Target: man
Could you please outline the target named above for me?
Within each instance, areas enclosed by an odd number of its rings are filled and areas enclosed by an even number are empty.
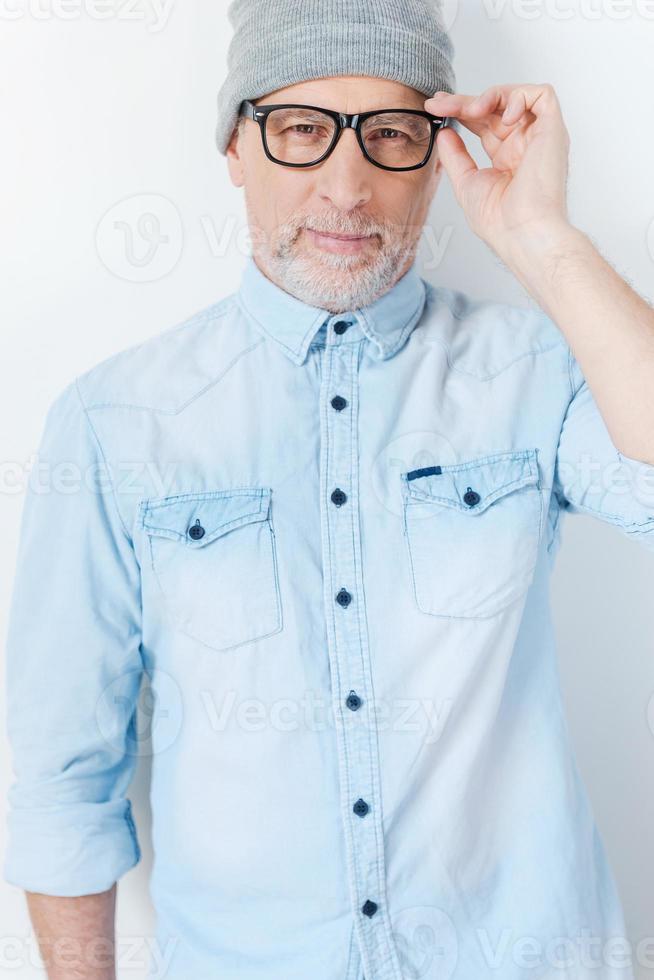
[[[455,93],[451,45],[437,7],[426,0],[239,0],[229,9],[235,29],[217,136],[234,184],[244,188],[254,246],[237,291],[186,321],[103,362],[72,381],[50,408],[39,455],[51,478],[62,461],[78,477],[73,490],[30,491],[26,500],[8,646],[8,722],[16,761],[5,875],[26,891],[51,978],[72,975],[52,946],[64,936],[77,940],[79,977],[113,977],[112,958],[90,960],[98,939],[112,940],[116,880],[140,860],[127,791],[139,750],[135,716],[141,676],[148,674],[155,702],[152,736],[153,898],[159,923],[153,974],[179,980],[389,980],[428,978],[633,977],[618,894],[568,739],[556,667],[547,589],[564,513],[591,513],[651,548],[654,543],[654,314],[568,221],[565,198],[568,138],[555,93],[548,84],[499,85],[475,97]],[[415,248],[444,169],[470,225],[528,289],[538,307],[514,308],[425,283],[415,267]],[[493,168],[478,170],[454,124],[479,135]]]

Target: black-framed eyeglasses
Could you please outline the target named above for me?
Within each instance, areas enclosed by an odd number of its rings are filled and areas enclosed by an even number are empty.
[[[333,151],[344,129],[351,128],[356,132],[358,142],[365,158],[376,167],[392,171],[411,171],[426,166],[432,153],[437,132],[449,123],[448,117],[434,116],[424,111],[415,109],[386,109],[350,114],[304,104],[274,104],[256,105],[248,100],[241,102],[239,115],[259,123],[265,154],[273,162],[283,166],[302,168],[314,166],[325,160]]]

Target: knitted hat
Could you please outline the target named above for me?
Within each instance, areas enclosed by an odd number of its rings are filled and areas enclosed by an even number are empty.
[[[344,75],[372,76],[397,81],[430,96],[437,91],[455,92],[455,76],[452,64],[454,48],[442,20],[442,0],[232,0],[227,14],[235,31],[228,50],[228,74],[218,96],[219,115],[216,136],[217,147],[224,156],[237,121],[241,102],[245,99],[256,99],[288,86],[310,79]]]

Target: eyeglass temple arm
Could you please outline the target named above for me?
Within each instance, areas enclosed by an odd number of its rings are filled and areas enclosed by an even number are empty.
[[[256,108],[249,100],[244,100],[241,104],[239,112],[239,115],[244,116],[249,119],[256,120]]]

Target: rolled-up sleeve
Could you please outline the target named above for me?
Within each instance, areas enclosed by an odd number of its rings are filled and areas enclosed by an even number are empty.
[[[562,425],[554,472],[553,489],[561,508],[572,513],[586,513],[612,524],[647,547],[654,549],[654,465],[623,455],[614,445],[589,387],[574,356],[569,352],[568,360],[571,396]]]
[[[24,500],[6,644],[6,693],[7,729],[15,778],[8,792],[7,840],[3,870],[5,880],[24,889],[63,897],[103,892],[141,859],[129,798],[124,797],[136,764],[136,709],[142,675],[140,636],[140,571],[127,528],[120,513],[113,481],[75,380],[56,397],[48,411]]]

